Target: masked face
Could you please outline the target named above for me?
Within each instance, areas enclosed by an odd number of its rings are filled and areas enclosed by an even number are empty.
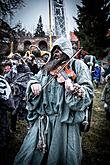
[[[47,70],[47,72],[52,71],[52,70],[57,68],[58,66],[62,64],[62,62],[63,62],[69,59],[69,57],[65,54],[63,53],[59,47],[55,47],[55,48],[52,53],[52,57],[50,61],[49,61],[47,65],[45,65],[44,70]]]
[[[64,53],[63,53],[59,46],[55,46],[51,54],[52,54],[52,60],[54,60],[63,61],[61,62],[68,60],[70,58]]]
[[[8,64],[6,67],[5,65],[4,72],[5,73],[7,73],[11,71],[11,68]]]
[[[51,58],[56,59],[61,59],[61,58],[63,55],[62,51],[58,48],[56,48],[53,52],[53,57]]]

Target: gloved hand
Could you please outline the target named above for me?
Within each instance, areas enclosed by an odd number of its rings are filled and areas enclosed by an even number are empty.
[[[71,80],[72,79],[67,78],[69,79],[65,80],[65,88],[66,90],[71,92],[76,96],[80,98],[83,98],[85,94],[85,92],[83,88],[78,84],[77,83],[73,84]]]

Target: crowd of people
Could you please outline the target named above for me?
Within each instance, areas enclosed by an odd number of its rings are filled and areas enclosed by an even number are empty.
[[[61,37],[54,42],[50,52],[42,52],[36,45],[31,45],[26,53],[23,57],[18,53],[13,54],[11,57],[9,56],[1,63],[0,70],[0,100],[1,104],[0,111],[0,155],[5,148],[6,148],[10,133],[16,133],[16,123],[19,119],[27,121],[27,134],[16,156],[13,165],[50,165],[55,165],[80,165],[82,158],[81,132],[88,131],[90,127],[90,124],[92,109],[94,94],[94,87],[98,88],[101,83],[106,83],[101,99],[101,100],[105,102],[104,106],[105,108],[107,119],[110,120],[110,92],[109,88],[110,78],[110,66],[105,70],[96,60],[95,56],[89,55],[85,56],[83,60],[77,59],[74,57],[72,45],[68,39]],[[11,114],[10,125],[7,111]],[[0,164],[2,165],[2,159],[0,156]],[[79,52],[75,52],[76,55]],[[80,54],[81,50],[79,50]]]
[[[27,120],[26,98],[26,94],[25,96],[28,81],[31,79],[32,75],[37,74],[37,73],[40,69],[40,67],[38,67],[36,57],[35,55],[37,54],[39,61],[40,59],[40,54],[39,50],[34,50],[33,48],[33,54],[31,54],[27,55],[27,51],[26,53],[23,57],[18,53],[11,54],[0,62],[0,101],[1,105],[0,110],[0,164],[2,165],[3,158],[3,154],[6,148],[10,138],[10,135],[16,133],[16,127],[17,121],[22,120],[26,120],[27,122],[27,128],[29,128],[29,123]],[[11,98],[10,96],[11,94]]]

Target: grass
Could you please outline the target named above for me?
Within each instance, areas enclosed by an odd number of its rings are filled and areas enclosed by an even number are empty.
[[[104,86],[100,86],[99,88],[94,90],[94,95],[93,111],[91,125],[90,131],[88,133],[84,133],[82,137],[83,156],[83,158],[82,165],[110,165],[110,121],[107,121],[105,117],[105,113],[103,108],[103,104],[100,99],[101,94],[103,87]],[[11,137],[10,142],[9,140],[8,151],[5,159],[4,165],[12,165],[13,163],[14,158],[19,149],[19,148],[21,145],[23,140],[26,133],[26,122],[22,121],[18,121],[17,124],[17,130],[16,134],[12,134]]]
[[[89,132],[84,134],[83,137],[82,143],[83,145],[83,159],[82,164],[85,165],[110,165],[110,121],[107,121],[105,117],[105,112],[103,108],[103,104],[100,99],[101,98],[101,94],[103,87],[104,86],[101,86],[97,89],[95,89],[94,94],[95,94],[94,98],[93,109],[92,120],[91,124],[91,128]]]

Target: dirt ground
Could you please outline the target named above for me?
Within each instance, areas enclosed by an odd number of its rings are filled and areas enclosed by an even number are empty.
[[[101,93],[103,88],[102,84],[99,88],[94,90],[94,95],[93,109],[91,126],[90,130],[88,133],[84,133],[82,136],[83,157],[82,164],[83,165],[110,165],[110,121],[107,121],[105,118],[105,113],[103,109],[103,104],[100,99]],[[3,165],[12,165],[13,163],[14,158],[16,154],[19,149],[20,145],[21,145],[27,130],[26,127],[26,122],[22,121],[18,121],[17,126],[17,130],[16,134],[12,134],[9,142],[8,149],[3,155],[4,163]]]

